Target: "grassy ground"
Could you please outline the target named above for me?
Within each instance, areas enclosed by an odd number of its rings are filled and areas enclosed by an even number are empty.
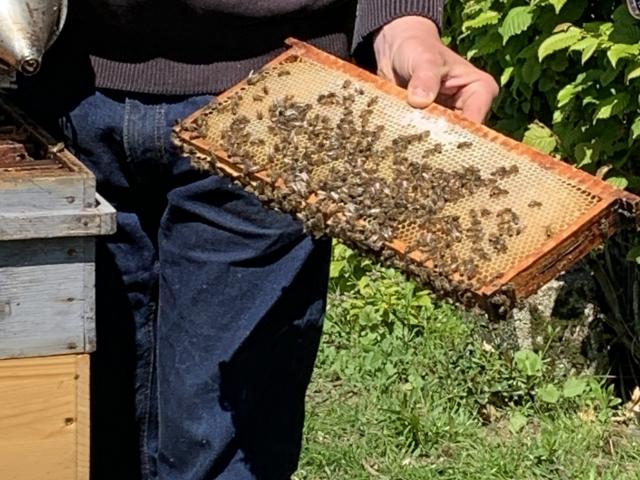
[[[430,297],[394,271],[373,266],[343,247],[337,246],[332,267],[331,305],[315,376],[308,395],[308,416],[305,434],[305,446],[296,479],[558,479],[640,479],[640,441],[633,421],[620,421],[625,409],[599,377],[586,375],[550,358],[553,344],[562,336],[550,326],[546,340],[532,350],[519,350],[505,329],[463,313],[448,305],[432,302]]]

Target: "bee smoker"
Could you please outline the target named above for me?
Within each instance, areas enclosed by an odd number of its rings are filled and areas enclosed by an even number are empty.
[[[67,0],[0,0],[0,75],[10,76],[16,71],[28,75],[34,74],[39,70],[42,57],[45,52],[57,37],[61,30],[65,20],[67,9]]]

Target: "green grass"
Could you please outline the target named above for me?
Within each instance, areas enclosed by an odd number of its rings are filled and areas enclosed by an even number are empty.
[[[613,420],[620,415],[620,402],[599,378],[558,369],[548,356],[556,331],[549,331],[549,340],[535,352],[519,351],[505,324],[497,326],[435,301],[394,270],[379,268],[340,245],[336,248],[332,269],[332,290],[324,337],[312,386],[309,390],[304,449],[296,479],[577,479],[640,479],[640,443],[630,432],[630,426]]]

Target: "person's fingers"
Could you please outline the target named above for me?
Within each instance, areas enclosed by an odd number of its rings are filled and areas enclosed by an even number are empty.
[[[441,92],[436,98],[435,103],[436,103],[444,107],[451,109],[456,109],[455,104],[454,96],[450,94],[445,94]]]
[[[472,94],[465,101],[462,106],[462,114],[472,120],[480,123],[486,121],[492,105],[499,92],[499,88],[496,82],[488,74],[486,77],[476,82],[468,87],[472,90]]]
[[[474,83],[459,90],[457,94],[453,96],[453,109],[466,117],[470,120],[480,123],[484,120],[491,107],[491,97],[480,91]]]
[[[443,60],[440,56],[434,55],[421,55],[414,60],[411,70],[412,70],[407,89],[408,91],[408,100],[409,104],[417,108],[424,108],[431,104],[437,97],[439,93],[443,75],[446,73]]]
[[[395,71],[387,69],[377,69],[377,75],[382,78],[391,82],[399,86],[406,86],[407,84],[406,80],[399,76]]]
[[[483,123],[489,114],[492,102],[492,98],[481,93],[483,92],[476,92],[476,94],[472,95],[462,108],[462,114],[469,119],[478,123]]]
[[[443,80],[441,92],[448,92],[455,91],[453,98],[454,108],[468,118],[476,122],[483,122],[486,118],[490,110],[492,104],[499,92],[499,88],[496,81],[488,74],[477,69],[469,64],[459,64],[449,69],[448,76]]]

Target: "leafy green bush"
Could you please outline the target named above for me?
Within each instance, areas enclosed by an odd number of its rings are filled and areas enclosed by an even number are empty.
[[[359,256],[352,250],[336,242],[331,269],[331,286],[324,338],[312,384],[309,389],[304,452],[296,480],[338,479],[469,480],[601,479],[612,480],[637,479],[637,466],[640,459],[639,443],[617,423],[626,412],[610,386],[582,369],[580,362],[561,367],[551,356],[557,344],[567,345],[567,336],[553,328],[542,342],[532,342],[531,351],[519,348],[517,330],[512,322],[494,323],[461,312],[444,302],[431,302],[428,295],[396,270],[385,268]]]
[[[452,398],[463,397],[465,405],[470,408],[491,404],[497,407],[512,405],[544,412],[571,405],[578,396],[582,405],[588,403],[597,412],[609,412],[615,403],[611,390],[604,389],[598,379],[568,375],[546,357],[550,344],[560,341],[560,332],[549,332],[550,339],[534,351],[520,350],[516,339],[506,329],[444,303],[432,303],[429,294],[396,270],[377,265],[342,244],[336,242],[331,266],[330,305],[325,341],[328,350],[355,344],[366,353],[361,365],[352,361],[341,367],[337,361],[331,361],[333,366],[361,378],[373,375],[383,379],[381,386],[396,388],[400,383],[408,401],[414,402],[423,397],[425,388],[451,393]],[[419,360],[407,355],[405,349],[397,350],[398,345],[413,343],[419,344],[426,340]]]
[[[640,23],[631,17],[622,1],[615,0],[451,0],[448,4],[447,40],[461,53],[499,80],[502,90],[494,109],[492,125],[504,133],[521,139],[540,150],[557,155],[592,173],[598,173],[616,186],[640,190],[640,171],[636,161],[640,147],[640,116],[638,112],[640,88]]]

